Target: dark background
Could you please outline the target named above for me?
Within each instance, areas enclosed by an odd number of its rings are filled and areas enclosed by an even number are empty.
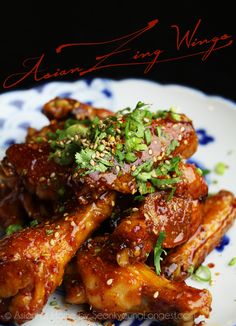
[[[235,36],[235,24],[234,11],[230,1],[217,2],[169,1],[104,1],[96,2],[87,0],[87,2],[81,1],[48,2],[36,1],[16,3],[12,1],[7,3],[1,11],[1,26],[0,42],[1,46],[0,81],[0,92],[29,88],[41,84],[33,80],[32,76],[14,88],[4,89],[3,82],[11,74],[24,71],[22,64],[23,60],[30,57],[36,57],[45,52],[45,59],[40,67],[44,71],[56,71],[57,68],[66,69],[77,66],[91,66],[95,61],[95,56],[107,53],[112,50],[112,46],[67,49],[62,55],[56,55],[55,48],[59,45],[64,43],[98,41],[105,41],[131,33],[142,28],[150,21],[157,18],[160,24],[131,44],[133,50],[152,51],[158,48],[164,49],[169,56],[176,56],[175,43],[176,39],[174,30],[169,27],[173,24],[179,24],[182,31],[193,29],[198,19],[203,19],[198,31],[198,38],[210,38],[226,33]],[[144,74],[144,66],[113,67],[88,74],[83,77],[76,74],[61,78],[50,79],[50,81],[69,80],[75,80],[81,78],[103,77],[118,79],[133,77],[150,79],[162,83],[175,83],[196,88],[201,90],[208,94],[219,95],[236,101],[235,82],[236,69],[234,61],[236,57],[235,44],[229,47],[211,54],[205,62],[201,62],[201,57],[192,57],[179,61],[161,63],[153,67],[149,74]],[[122,62],[127,61],[128,53],[116,58]],[[183,54],[189,53],[184,49]]]

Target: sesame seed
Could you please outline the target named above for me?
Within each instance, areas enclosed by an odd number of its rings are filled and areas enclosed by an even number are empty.
[[[186,140],[184,140],[184,144],[187,145],[188,143],[188,141]]]
[[[135,207],[132,209],[134,212],[140,210],[136,207]]]
[[[40,177],[39,180],[39,182],[42,182],[46,180],[46,178],[44,177]]]
[[[65,217],[69,215],[68,213],[64,213],[63,216]]]
[[[108,279],[107,281],[107,285],[111,285],[113,283],[113,279]]]
[[[182,132],[185,131],[185,127],[181,127],[180,131]]]
[[[94,160],[92,158],[90,161],[91,166],[95,166],[96,164]]]
[[[120,170],[120,168],[117,164],[116,166],[116,171],[119,172]]]
[[[60,235],[59,232],[55,232],[54,236],[56,237],[54,238],[59,238]]]
[[[157,157],[157,160],[162,160],[162,156],[161,155]]]
[[[112,201],[111,203],[113,208],[115,205],[115,201]]]
[[[157,291],[156,291],[153,296],[155,299],[159,296],[159,292]]]
[[[77,224],[73,221],[70,222],[72,223],[70,223],[72,227],[75,227],[76,225]]]
[[[55,242],[52,238],[50,241],[50,245],[52,245],[52,247],[55,243]]]
[[[132,165],[131,170],[134,171],[136,170],[136,165]]]
[[[153,157],[154,164],[155,163],[157,162],[157,158],[155,157]]]
[[[127,219],[126,224],[131,225],[132,223],[129,219],[128,221]]]
[[[152,149],[149,149],[148,153],[150,154],[148,155],[152,155],[153,153]]]
[[[144,120],[144,122],[148,123],[149,121],[149,119],[145,117],[143,120]]]
[[[55,172],[52,172],[50,176],[52,178],[54,178],[56,176]]]
[[[179,135],[178,137],[178,141],[179,139],[181,142],[182,138],[182,135]]]

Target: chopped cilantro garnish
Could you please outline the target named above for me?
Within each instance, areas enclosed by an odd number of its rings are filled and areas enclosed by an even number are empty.
[[[37,226],[38,224],[38,222],[36,218],[34,221],[33,219],[30,223],[30,226],[33,227]]]
[[[154,263],[157,276],[158,274],[159,276],[161,272],[161,268],[160,263],[163,258],[161,256],[163,252],[166,256],[167,255],[166,251],[162,248],[162,245],[165,238],[165,232],[161,231],[157,240],[156,244],[154,248]]]
[[[174,194],[176,190],[176,187],[173,186],[170,191],[168,195],[167,200],[168,201],[172,199]]]
[[[17,224],[12,224],[8,226],[5,231],[6,235],[10,235],[18,231],[22,230],[22,226]]]
[[[194,273],[194,269],[195,269],[194,265],[191,265],[188,270],[189,275],[192,275]]]
[[[47,235],[51,235],[54,231],[51,229],[46,229],[45,231]]]
[[[52,149],[51,157],[59,164],[64,165],[71,164],[75,162],[77,166],[76,172],[81,176],[96,172],[104,173],[112,170],[119,175],[122,168],[127,164],[133,164],[130,168],[132,176],[136,179],[138,191],[141,195],[154,192],[157,188],[170,190],[168,198],[171,199],[175,191],[175,184],[180,181],[180,174],[179,167],[180,157],[174,157],[169,160],[164,159],[174,152],[176,148],[180,145],[178,141],[174,139],[168,145],[164,154],[166,140],[164,141],[161,156],[165,162],[160,162],[150,148],[148,152],[151,157],[149,161],[143,161],[144,155],[139,152],[147,151],[152,142],[153,132],[160,138],[168,138],[161,123],[153,131],[153,121],[157,119],[164,119],[170,117],[176,121],[182,117],[173,111],[158,111],[155,113],[150,112],[149,105],[142,102],[138,102],[134,110],[127,109],[120,111],[115,115],[109,116],[102,121],[97,117],[91,121],[78,121],[74,119],[68,119],[64,124],[64,128],[53,133],[48,133],[47,138]]]
[[[140,172],[151,172],[152,166],[153,168],[153,164],[152,160],[149,160],[145,162],[138,166],[136,169],[132,174],[132,176],[138,176]]]
[[[181,144],[175,139],[173,140],[172,140],[168,147],[166,151],[166,155],[168,156]]]
[[[203,169],[201,170],[202,172],[203,177],[204,176],[208,175],[211,171],[208,169]]]
[[[150,145],[152,140],[152,135],[150,129],[146,129],[144,134],[145,136],[145,140],[147,145]]]
[[[170,115],[173,120],[177,122],[181,121],[181,115],[176,112],[174,108],[171,108],[170,111]]]
[[[160,138],[164,137],[165,134],[164,133],[162,129],[162,126],[157,126],[156,129],[157,136]]]
[[[134,200],[137,201],[142,201],[146,198],[142,195],[138,195],[134,197]]]
[[[163,187],[161,186],[171,185],[176,183],[180,181],[180,178],[178,177],[174,178],[164,179],[152,178],[151,180],[153,185],[157,187],[158,188]]]
[[[126,162],[131,163],[135,162],[137,159],[136,155],[134,153],[130,152],[126,154],[125,157]]]

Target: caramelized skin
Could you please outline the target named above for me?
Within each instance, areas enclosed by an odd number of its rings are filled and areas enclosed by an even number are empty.
[[[154,271],[147,266],[141,263],[136,263],[126,267],[121,267],[107,259],[106,254],[103,250],[107,238],[98,238],[93,241],[88,243],[87,247],[79,252],[77,258],[77,271],[80,275],[84,289],[84,296],[80,298],[81,288],[82,284],[78,290],[78,303],[81,303],[82,299],[91,305],[94,311],[107,314],[104,319],[108,318],[113,319],[121,314],[134,313],[139,313],[145,315],[149,313],[156,313],[155,317],[162,316],[166,313],[172,314],[179,318],[178,322],[183,321],[178,314],[182,314],[186,322],[200,315],[208,316],[210,311],[211,297],[210,293],[206,290],[201,290],[190,287],[183,283],[172,282],[160,276],[157,276]],[[76,303],[76,299],[75,292],[67,292],[67,301]]]
[[[105,219],[110,216],[114,202],[115,197],[115,193],[105,193],[95,202],[89,205],[78,208],[76,212],[54,222],[42,224],[34,228],[27,228],[10,236],[7,236],[0,240],[0,320],[7,321],[14,318],[18,323],[22,323],[28,319],[32,319],[34,315],[41,311],[49,296],[61,282],[65,268],[68,263],[81,245],[87,238],[100,224]]]
[[[90,105],[77,101],[73,99],[56,97],[56,98],[50,101],[44,105],[43,109],[43,113],[51,120],[55,119],[56,120],[64,120],[68,118],[73,118],[79,120],[83,120],[88,119],[93,120],[96,116],[102,119],[106,118],[106,117],[115,114],[111,111],[106,109],[100,108],[95,108]]]
[[[207,186],[203,178],[199,175],[194,166],[190,165],[182,166],[183,176],[182,182],[177,185],[176,194],[173,198],[168,200],[169,193],[166,191],[161,191],[147,195],[138,208],[133,208],[133,212],[127,218],[123,219],[114,231],[110,239],[107,249],[109,256],[109,251],[112,250],[111,259],[115,258],[114,253],[115,251],[117,261],[121,266],[125,266],[136,261],[145,261],[147,256],[152,250],[161,231],[165,232],[165,239],[163,245],[166,248],[172,248],[187,241],[200,225],[202,218],[200,203],[198,198],[206,196],[207,192]]]
[[[174,280],[185,280],[189,275],[189,269],[193,267],[195,269],[199,267],[207,256],[219,243],[222,237],[232,225],[236,216],[236,201],[232,193],[225,191],[220,191],[219,193],[208,198],[202,207],[203,213],[203,219],[201,224],[193,236],[185,243],[169,252],[162,265],[162,272],[167,277]]]
[[[25,187],[30,193],[34,193],[41,199],[54,200],[59,198],[58,191],[61,187],[66,186],[66,182],[71,171],[69,168],[66,169],[62,166],[56,164],[53,160],[49,160],[50,149],[48,144],[44,143],[36,144],[27,143],[25,144],[16,144],[9,147],[6,153],[6,160],[8,165],[11,165],[13,170],[20,179]]]
[[[189,158],[195,153],[198,143],[197,136],[190,120],[185,115],[181,115],[181,121],[177,122],[173,120],[170,113],[168,113],[166,118],[153,120],[150,130],[152,135],[152,141],[146,150],[139,153],[137,161],[131,164],[125,163],[122,168],[122,171],[117,172],[115,165],[111,171],[103,173],[95,172],[90,174],[83,178],[79,177],[84,186],[81,192],[81,197],[91,193],[91,190],[102,191],[106,189],[112,189],[122,193],[130,193],[134,194],[137,190],[137,184],[135,179],[132,175],[132,166],[137,165],[150,159],[154,160],[155,164],[157,165],[163,161],[170,158],[170,157],[179,156],[183,158]],[[169,146],[174,140],[180,143],[170,155],[167,150]],[[161,127],[165,133],[165,137],[158,137],[156,133],[157,127]]]
[[[22,204],[21,200],[20,200],[18,191],[14,190],[13,190],[8,193],[4,195],[0,201],[0,229],[1,229],[5,230],[9,225],[14,224],[22,225],[24,222],[24,218],[25,220],[26,213]]]

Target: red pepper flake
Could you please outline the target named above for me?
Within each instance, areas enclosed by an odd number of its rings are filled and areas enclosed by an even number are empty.
[[[210,268],[214,268],[215,266],[215,264],[213,263],[209,263],[206,265]]]

